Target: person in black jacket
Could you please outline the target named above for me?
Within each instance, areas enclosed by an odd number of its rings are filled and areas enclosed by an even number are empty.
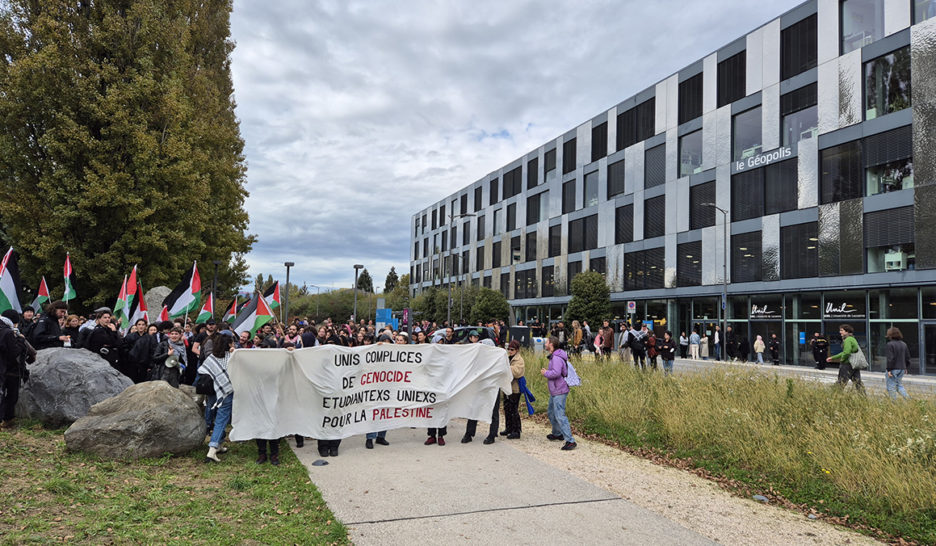
[[[770,352],[773,363],[773,365],[779,365],[780,360],[779,358],[780,342],[775,333],[771,335],[768,344],[768,348]]]
[[[829,355],[829,342],[825,337],[818,332],[814,332],[814,338],[810,341],[814,358],[816,362],[815,369],[826,369],[826,360]]]
[[[182,337],[183,333],[182,328],[174,325],[159,343],[153,353],[153,380],[166,380],[172,386],[178,388],[182,374],[187,364],[187,352]],[[178,365],[168,365],[170,355],[178,358]]]
[[[97,324],[87,338],[87,349],[103,357],[113,367],[119,370],[119,349],[122,342],[116,326],[113,322],[111,311],[103,311],[98,314]]]
[[[663,340],[657,342],[656,349],[660,356],[663,362],[664,375],[670,375],[673,371],[675,356],[676,355],[677,343],[670,331],[665,331]]]
[[[150,325],[147,329],[147,334],[143,335],[135,342],[133,347],[130,352],[130,357],[137,370],[137,376],[140,382],[144,381],[153,380],[153,367],[152,358],[154,351],[161,340],[172,327],[172,323],[168,321],[164,321],[158,325]]]
[[[12,428],[15,415],[15,406],[18,399],[20,384],[28,380],[29,373],[26,367],[26,363],[35,361],[35,351],[14,326],[19,322],[19,313],[11,309],[3,312],[0,318],[0,419],[2,428]]]
[[[67,306],[64,301],[58,300],[48,305],[46,313],[40,319],[33,331],[32,338],[30,341],[36,350],[55,347],[63,347],[66,341],[70,342],[70,338],[62,333],[61,322],[67,314]]]

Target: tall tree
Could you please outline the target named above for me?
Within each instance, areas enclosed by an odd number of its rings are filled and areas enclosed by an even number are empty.
[[[590,325],[600,325],[602,320],[610,318],[611,307],[610,302],[610,291],[604,275],[594,271],[587,271],[578,274],[572,279],[571,290],[572,295],[567,309],[566,316],[569,320],[587,320]]]
[[[365,267],[361,272],[358,277],[357,286],[358,290],[368,293],[374,293],[373,283],[372,279],[367,269]]]
[[[510,306],[507,300],[501,292],[487,288],[480,288],[476,299],[471,309],[470,318],[470,323],[485,322],[496,320],[508,320],[510,312]]]
[[[0,151],[0,221],[5,235],[19,251],[26,283],[35,284],[43,272],[59,267],[68,251],[77,274],[77,291],[86,306],[109,300],[129,266],[138,262],[143,286],[174,285],[194,259],[205,265],[220,259],[219,284],[233,290],[247,278],[243,255],[250,250],[255,237],[246,234],[243,142],[234,110],[230,57],[234,45],[230,38],[231,0],[42,0],[5,0],[0,9]],[[50,290],[60,292],[63,281],[57,278]]]
[[[386,277],[383,292],[386,294],[392,292],[397,285],[399,281],[399,279],[395,270],[395,267],[392,266]]]

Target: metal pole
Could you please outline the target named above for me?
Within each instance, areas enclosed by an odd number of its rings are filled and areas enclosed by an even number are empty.
[[[289,319],[289,288],[290,268],[296,264],[293,262],[285,262],[284,264],[286,268],[286,289],[284,297],[284,312],[285,320],[288,321]]]
[[[357,319],[357,312],[356,314],[357,306],[357,294],[358,274],[360,269],[364,267],[364,266],[360,264],[356,264],[353,266],[355,271],[354,292],[354,302],[353,307],[352,322],[355,322]]]
[[[727,254],[729,250],[728,239],[727,210],[719,209],[722,213],[723,217],[724,245],[723,250],[723,307],[722,311],[723,317],[723,325],[720,339],[722,358],[727,361],[727,337],[727,288],[728,284],[727,269]]]

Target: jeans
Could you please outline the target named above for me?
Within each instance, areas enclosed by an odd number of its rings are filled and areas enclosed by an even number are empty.
[[[672,374],[674,366],[674,360],[668,360],[664,359],[663,361],[663,365],[664,375],[668,375]]]
[[[896,400],[898,391],[903,398],[908,399],[909,397],[905,389],[902,384],[902,380],[907,370],[895,369],[886,373],[886,389],[890,397],[894,400]]]
[[[232,412],[233,394],[225,397],[218,407],[216,411],[211,438],[209,443],[209,447],[220,447],[221,443],[224,439],[226,427],[231,421]]]
[[[385,438],[386,434],[386,431],[381,431],[377,432],[372,432],[366,433],[366,439],[368,439]]]
[[[757,357],[757,361],[758,363],[763,364],[764,362],[763,358],[763,354],[762,352],[758,352],[756,353]]]
[[[561,434],[566,442],[574,443],[575,441],[572,435],[570,425],[565,413],[566,401],[568,393],[551,396],[548,405],[548,417],[552,426],[552,434],[556,436]]]
[[[721,345],[720,343],[716,343],[715,345],[714,343],[714,357],[716,361],[722,360],[721,359]]]
[[[211,431],[215,420],[217,408],[214,407],[218,399],[214,393],[209,395],[205,395],[205,410],[204,412],[207,429]]]

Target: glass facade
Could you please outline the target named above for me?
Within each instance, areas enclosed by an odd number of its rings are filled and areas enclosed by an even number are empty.
[[[842,0],[841,5],[841,50],[842,54],[861,48],[883,38],[885,30],[884,23],[884,8],[885,0]]]
[[[702,129],[683,136],[679,138],[679,155],[680,159],[679,170],[679,176],[687,176],[698,173],[702,171]]]
[[[734,116],[732,124],[733,152],[732,158],[737,161],[758,155],[762,150],[762,115],[760,106],[741,113]]]
[[[908,46],[878,58],[865,64],[864,70],[865,84],[865,119],[874,119],[881,116],[902,110],[911,106],[910,51]]]

